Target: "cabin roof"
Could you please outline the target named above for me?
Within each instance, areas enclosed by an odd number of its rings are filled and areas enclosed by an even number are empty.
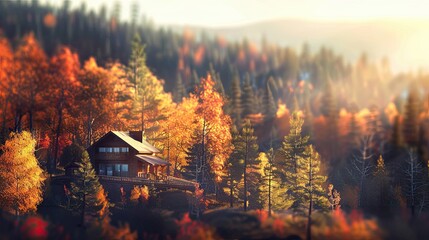
[[[167,165],[171,165],[170,163],[164,160],[152,155],[136,155],[137,158],[139,158],[139,160],[146,162],[154,166],[157,166],[162,165],[160,166]]]
[[[111,132],[129,145],[137,151],[138,151],[138,153],[150,154],[155,153],[159,153],[160,151],[152,145],[146,141],[144,140],[142,140],[142,142],[136,140],[131,137],[130,138],[129,132],[121,131],[111,131]]]

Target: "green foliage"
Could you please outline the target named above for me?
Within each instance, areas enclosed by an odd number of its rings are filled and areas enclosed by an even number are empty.
[[[241,96],[242,98],[242,93],[240,83],[240,77],[238,73],[239,72],[234,72],[233,78],[232,79],[231,90],[232,94],[231,98],[231,102],[230,102],[232,110],[231,115],[233,122],[238,127],[241,123],[241,114],[243,110],[242,107],[242,101]]]
[[[322,186],[326,181],[327,177],[320,174],[320,156],[314,149],[312,145],[306,147],[304,157],[298,157],[298,166],[296,182],[297,182],[296,187],[293,187],[293,191],[295,196],[294,202],[292,206],[293,209],[299,212],[305,212],[306,215],[311,203],[315,209],[327,210],[329,206],[329,202],[326,194]]]
[[[263,99],[263,107],[264,119],[267,121],[273,120],[276,116],[277,108],[273,95],[272,90],[269,83],[274,81],[271,77],[267,82]]]
[[[256,102],[257,104],[249,73],[248,75],[247,73],[246,76],[244,80],[242,92],[242,105],[243,109],[242,113],[244,117],[245,117],[250,114],[255,114]]]
[[[81,215],[81,224],[83,225],[94,220],[102,220],[109,215],[109,208],[111,205],[107,199],[107,195],[99,182],[98,176],[96,174],[92,166],[88,153],[83,151],[81,162],[78,163],[79,167],[71,184],[71,191],[73,198],[73,204],[72,208]]]
[[[60,164],[64,166],[65,166],[70,163],[77,162],[78,162],[82,159],[82,155],[84,151],[85,151],[83,147],[75,143],[72,143],[72,144],[64,148],[62,154],[60,158]]]
[[[235,167],[237,170],[241,164],[241,173],[243,182],[243,186],[238,189],[240,193],[241,198],[244,203],[244,209],[246,210],[248,206],[252,208],[259,208],[260,205],[259,200],[259,195],[258,182],[260,178],[260,174],[258,170],[258,148],[257,139],[254,134],[254,130],[249,120],[246,120],[240,132],[236,137],[234,141],[234,150],[232,154],[233,161],[239,166],[233,166],[233,171]],[[240,179],[237,176],[236,179]]]
[[[299,159],[306,158],[308,153],[306,150],[309,144],[309,136],[301,136],[302,128],[304,121],[295,111],[291,116],[290,121],[290,129],[289,134],[285,136],[282,146],[280,150],[280,158],[277,163],[277,168],[276,175],[281,179],[282,183],[282,187],[284,188],[285,192],[288,191],[290,197],[294,198],[295,193],[291,192],[291,188],[296,188],[298,183],[297,181],[298,175],[297,177],[299,166]]]

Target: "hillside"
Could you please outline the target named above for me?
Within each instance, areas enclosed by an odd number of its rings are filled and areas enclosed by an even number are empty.
[[[391,60],[393,72],[406,71],[411,69],[415,70],[421,67],[427,69],[429,65],[428,53],[425,47],[425,39],[429,39],[429,22],[410,20],[405,21],[393,20],[358,22],[335,22],[311,21],[291,19],[285,19],[283,20],[276,20],[254,23],[242,26],[236,26],[225,28],[213,28],[209,29],[195,26],[182,27],[176,26],[175,29],[182,32],[184,28],[189,28],[194,31],[205,31],[212,35],[218,35],[234,41],[246,38],[255,42],[260,42],[264,37],[267,41],[299,49],[301,49],[303,43],[308,43],[313,50],[317,50],[322,46],[332,48],[341,53],[349,61],[355,61],[363,52],[368,53],[373,60],[379,60],[386,56]]]

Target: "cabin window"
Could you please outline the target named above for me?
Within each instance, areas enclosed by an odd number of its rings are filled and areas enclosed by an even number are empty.
[[[113,176],[113,165],[109,164],[107,164],[106,167],[106,175],[109,176]]]
[[[105,164],[99,164],[99,175],[106,175],[106,168]]]
[[[128,164],[121,164],[121,176],[128,176]]]
[[[99,153],[127,153],[129,152],[129,148],[127,147],[99,147]]]

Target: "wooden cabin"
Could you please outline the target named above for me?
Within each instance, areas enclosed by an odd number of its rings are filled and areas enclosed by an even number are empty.
[[[99,175],[106,176],[133,177],[139,177],[149,179],[158,180],[166,178],[167,169],[170,164],[166,161],[156,156],[160,151],[152,145],[145,141],[143,136],[143,132],[139,131],[110,131],[89,147],[88,151],[90,155],[91,161],[96,171]]]

